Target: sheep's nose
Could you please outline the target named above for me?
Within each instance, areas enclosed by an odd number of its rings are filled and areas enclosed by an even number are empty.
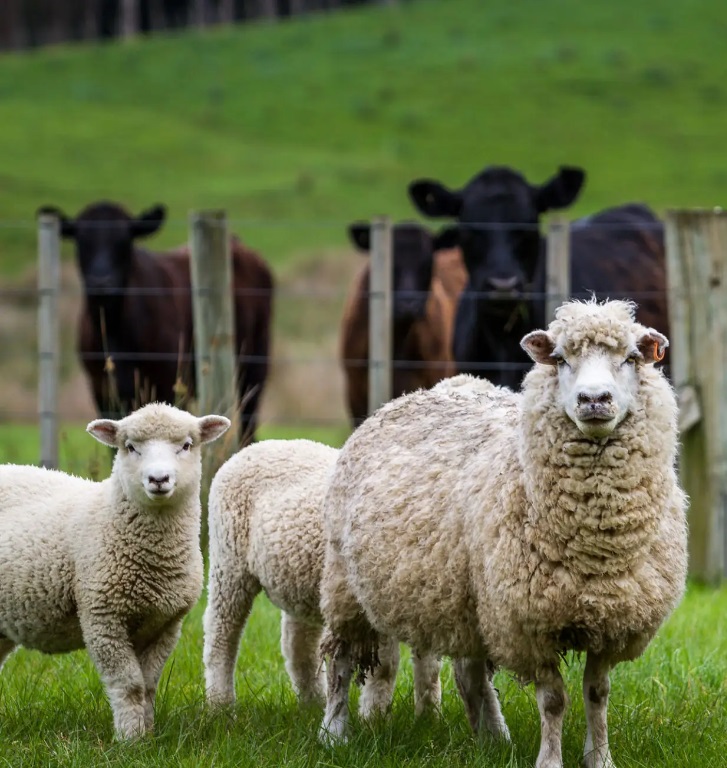
[[[151,473],[148,477],[149,482],[154,484],[161,485],[168,483],[170,480],[169,474],[163,475],[151,475]]]
[[[611,403],[613,398],[612,393],[608,391],[603,391],[599,393],[580,392],[578,395],[578,405],[595,405],[599,404],[603,405],[607,405]]]

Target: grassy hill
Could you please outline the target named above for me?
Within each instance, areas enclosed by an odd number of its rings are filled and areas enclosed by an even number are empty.
[[[726,204],[727,180],[724,133],[727,122],[727,18],[717,0],[582,3],[578,0],[512,0],[508,4],[465,0],[412,0],[393,7],[370,7],[270,24],[193,31],[132,42],[63,47],[0,57],[0,146],[0,281],[27,282],[35,260],[34,212],[41,203],[56,203],[72,213],[99,197],[118,199],[135,211],[161,200],[169,206],[170,223],[150,243],[161,248],[185,239],[187,211],[200,207],[225,207],[242,237],[264,253],[276,270],[282,290],[277,301],[276,353],[326,357],[328,367],[310,373],[302,386],[291,376],[285,385],[296,394],[315,389],[331,377],[341,294],[359,260],[349,254],[344,227],[351,220],[386,212],[397,218],[415,215],[404,192],[408,181],[422,174],[460,185],[487,163],[506,163],[523,170],[533,182],[545,180],[563,162],[587,168],[588,184],[573,213],[582,214],[619,201],[641,199],[657,207]],[[11,359],[10,350],[27,357],[28,340],[19,331],[31,321],[0,317],[0,365]],[[330,303],[290,299],[289,287],[335,292]],[[13,363],[24,375],[16,389],[33,390],[33,368]],[[64,331],[71,340],[75,298]],[[322,400],[341,400],[324,386]]]
[[[727,86],[725,82],[727,20],[717,0],[582,3],[577,0],[515,0],[507,4],[484,4],[477,0],[417,0],[392,8],[369,8],[279,23],[210,30],[135,42],[59,48],[0,58],[0,141],[4,149],[0,173],[0,270],[11,276],[33,259],[31,222],[37,205],[53,201],[72,212],[99,196],[120,199],[135,210],[160,199],[169,205],[172,225],[158,239],[160,244],[175,242],[184,234],[186,211],[199,206],[224,206],[244,233],[278,267],[286,267],[299,253],[342,243],[346,221],[387,211],[396,216],[412,216],[404,185],[416,175],[438,176],[457,185],[488,163],[510,163],[541,181],[560,163],[583,164],[590,180],[576,211],[589,211],[618,200],[641,198],[656,206],[717,204],[727,199],[727,162],[724,155],[724,127],[727,123]]]

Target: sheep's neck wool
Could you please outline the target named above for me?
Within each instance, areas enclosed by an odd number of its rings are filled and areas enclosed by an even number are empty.
[[[618,574],[631,568],[647,554],[658,529],[660,519],[675,496],[676,480],[674,469],[676,412],[670,401],[668,383],[652,367],[643,367],[637,408],[621,423],[610,437],[599,441],[587,439],[557,404],[557,376],[551,368],[539,367],[529,374],[529,386],[525,387],[520,429],[522,437],[520,459],[523,464],[531,541],[546,559],[583,574]]]

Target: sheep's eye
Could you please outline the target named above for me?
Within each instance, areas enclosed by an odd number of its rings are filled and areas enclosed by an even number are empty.
[[[559,354],[552,354],[551,357],[557,367],[567,366],[568,364],[563,355]]]
[[[636,364],[638,362],[639,358],[637,354],[633,353],[634,354],[629,355],[624,362],[624,364],[629,365],[631,366]]]
[[[125,447],[128,453],[131,454],[137,453],[136,449],[135,448],[131,442],[126,442]]]
[[[183,443],[181,450],[186,452],[190,450],[192,446],[192,440],[188,440]]]

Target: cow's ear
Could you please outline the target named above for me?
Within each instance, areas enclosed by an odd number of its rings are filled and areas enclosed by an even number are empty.
[[[459,217],[462,207],[462,193],[449,189],[437,181],[425,179],[421,179],[409,183],[408,193],[413,204],[422,214],[432,217],[450,217],[455,218]]]
[[[459,233],[459,229],[455,227],[447,227],[442,229],[433,236],[433,250],[435,251],[451,249],[459,246],[460,242]]]
[[[368,222],[355,222],[348,226],[348,234],[353,244],[363,251],[370,252],[370,243],[371,239],[370,230],[370,226]]]
[[[138,217],[133,220],[131,226],[131,233],[133,238],[140,237],[144,237],[153,234],[160,228],[166,217],[166,207],[160,203],[140,213]]]
[[[542,185],[533,187],[534,199],[537,210],[542,213],[548,210],[565,208],[573,203],[578,196],[585,181],[586,175],[583,169],[575,167],[561,166],[558,173]]]
[[[38,209],[36,214],[38,217],[43,214],[55,215],[58,218],[61,237],[68,239],[75,238],[77,229],[75,221],[68,218],[57,206],[43,206]]]

